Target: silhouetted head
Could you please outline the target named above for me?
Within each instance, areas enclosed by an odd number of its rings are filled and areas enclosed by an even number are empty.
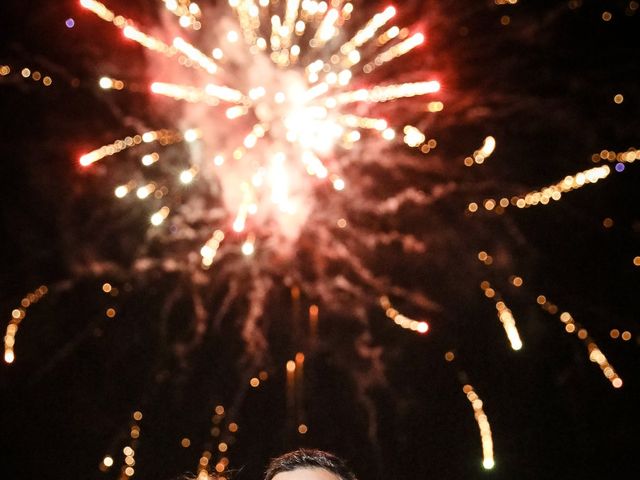
[[[342,459],[330,453],[319,450],[309,449],[299,449],[282,455],[272,460],[268,466],[265,475],[264,480],[358,480]]]

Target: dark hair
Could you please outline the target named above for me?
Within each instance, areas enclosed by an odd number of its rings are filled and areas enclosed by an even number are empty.
[[[265,475],[264,480],[271,480],[279,473],[292,471],[298,469],[305,469],[318,468],[326,470],[336,475],[342,480],[357,480],[356,476],[349,468],[343,460],[333,454],[319,450],[311,449],[299,449],[294,451],[286,453],[276,458],[272,459],[267,468]]]
[[[195,474],[188,472],[174,478],[173,480],[198,480],[202,478],[200,474]],[[209,480],[216,480],[219,478],[217,474],[213,473],[208,473],[207,471],[206,478]]]

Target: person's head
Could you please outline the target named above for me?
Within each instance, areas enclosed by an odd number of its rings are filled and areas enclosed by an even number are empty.
[[[344,461],[338,457],[330,453],[318,450],[308,449],[300,449],[282,455],[272,460],[268,466],[265,475],[264,480],[358,480],[353,472],[349,469]]]

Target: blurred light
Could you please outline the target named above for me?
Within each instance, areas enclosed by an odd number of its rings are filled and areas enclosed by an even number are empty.
[[[286,370],[291,373],[295,371],[296,367],[296,365],[294,361],[293,360],[289,360],[286,364]]]
[[[196,129],[189,129],[184,132],[184,138],[186,142],[192,142],[196,140],[200,137],[200,132]]]
[[[463,391],[471,404],[474,411],[474,416],[478,425],[480,432],[483,456],[483,467],[486,469],[492,469],[494,466],[494,458],[492,434],[488,418],[483,409],[483,403],[478,396],[471,385],[467,384],[463,386]]]
[[[386,295],[379,298],[380,304],[384,311],[387,317],[394,321],[395,324],[405,329],[411,330],[424,335],[429,329],[428,323],[424,321],[417,321],[402,314],[393,308],[388,297]]]
[[[390,141],[393,140],[396,136],[396,135],[395,131],[391,128],[386,128],[382,133],[382,137],[386,140]]]
[[[255,252],[255,248],[254,244],[252,240],[246,240],[242,245],[241,250],[244,256],[250,256]]]
[[[189,170],[183,170],[180,174],[179,176],[180,182],[186,185],[192,182],[195,176],[195,172],[191,169],[187,169]]]
[[[584,343],[589,353],[589,358],[592,362],[597,363],[605,377],[609,380],[614,388],[618,388],[622,385],[622,381],[611,364],[609,362],[606,357],[596,344],[590,337],[586,329],[576,322],[573,317],[569,312],[561,312],[560,319],[565,326],[565,331],[570,334],[576,334],[580,340]],[[558,308],[550,302],[542,295],[537,297],[537,302],[544,310],[553,315],[557,313]],[[610,332],[610,337],[616,339],[620,332],[616,329],[612,329]]]
[[[115,196],[119,198],[122,198],[128,194],[129,190],[128,186],[124,185],[117,186],[114,192]]]
[[[155,226],[158,226],[162,224],[167,217],[170,212],[169,208],[165,206],[162,207],[162,208],[153,214],[150,218],[151,223]]]
[[[153,164],[159,160],[159,156],[156,152],[152,152],[154,153],[144,155],[141,159],[141,163],[145,166],[149,166]]]
[[[15,356],[13,350],[9,350],[5,349],[4,359],[6,363],[11,364],[15,360]],[[5,342],[6,344],[6,339]]]
[[[105,77],[101,77],[99,80],[99,86],[103,89],[108,89],[112,88],[113,84],[113,80],[111,78]]]

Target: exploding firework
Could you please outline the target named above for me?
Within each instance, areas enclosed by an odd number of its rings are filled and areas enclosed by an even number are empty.
[[[308,432],[303,385],[306,359],[327,354],[349,375],[360,406],[366,411],[368,436],[375,444],[379,416],[370,393],[386,382],[381,347],[375,345],[375,332],[393,325],[421,335],[440,330],[439,352],[449,364],[458,363],[457,330],[466,328],[454,300],[480,292],[493,303],[507,344],[516,352],[528,343],[519,330],[517,292],[525,282],[514,273],[514,260],[524,243],[516,222],[508,216],[514,210],[552,204],[573,191],[596,183],[619,171],[640,157],[638,150],[598,152],[591,160],[600,164],[553,180],[544,188],[502,184],[477,173],[498,147],[494,132],[483,130],[462,146],[475,145],[469,152],[454,148],[440,154],[442,140],[430,131],[435,125],[451,143],[458,122],[482,121],[489,114],[473,104],[479,95],[460,92],[464,81],[430,59],[430,32],[422,19],[411,20],[391,5],[376,9],[341,1],[230,1],[228,5],[199,5],[189,1],[164,1],[164,10],[139,20],[122,15],[113,6],[92,0],[80,0],[82,8],[109,24],[108,40],[136,52],[125,59],[100,60],[93,87],[119,125],[108,132],[92,132],[106,144],[85,149],[78,157],[85,193],[96,202],[90,234],[100,238],[80,243],[70,268],[78,278],[97,278],[107,300],[106,317],[112,319],[121,314],[110,301],[120,294],[123,309],[145,290],[150,304],[133,312],[159,317],[158,338],[172,348],[173,358],[150,365],[156,382],[161,385],[169,374],[186,370],[198,353],[223,343],[240,385],[225,384],[236,395],[214,409],[209,439],[198,462],[200,472],[228,470],[227,448],[235,441],[238,414],[250,388],[259,388],[284,365],[288,426],[303,436]],[[622,379],[587,330],[541,294],[530,298],[585,344],[587,355],[616,389],[623,385]],[[16,359],[16,336],[29,308],[44,295],[61,297],[71,287],[68,281],[33,290],[13,311],[5,338],[5,362]],[[457,373],[479,426],[484,468],[494,467],[492,431],[476,389],[458,365]],[[127,478],[135,474],[135,452],[141,432],[142,412],[133,412],[120,476]],[[107,472],[114,464],[111,450],[99,467]],[[76,347],[86,336],[78,335],[62,352]],[[449,101],[459,92],[461,97],[448,114]],[[82,21],[97,26],[100,22],[86,14]],[[183,437],[180,444],[187,449],[192,441]],[[16,73],[2,66],[3,77]]]
[[[242,322],[243,335],[253,364],[263,364],[267,342],[265,329],[260,327],[268,300],[283,278],[288,286],[302,289],[304,296],[336,312],[350,310],[363,319],[371,304],[388,291],[428,311],[433,307],[423,295],[389,284],[378,272],[373,272],[353,250],[397,241],[414,250],[425,250],[421,239],[396,231],[366,233],[356,223],[350,235],[350,217],[358,223],[363,216],[392,217],[404,203],[418,205],[429,202],[432,195],[403,185],[373,209],[368,186],[353,176],[377,165],[392,171],[402,160],[418,168],[420,160],[405,153],[390,154],[399,144],[426,153],[436,144],[413,125],[403,123],[402,102],[415,97],[430,97],[441,89],[438,81],[416,71],[415,81],[395,83],[392,76],[373,83],[367,75],[422,46],[425,34],[395,25],[396,8],[390,6],[373,15],[350,38],[345,35],[355,7],[349,3],[288,2],[283,6],[264,2],[230,2],[231,11],[216,9],[203,13],[195,3],[166,4],[168,11],[179,14],[182,30],[173,35],[172,18],[163,18],[159,32],[148,33],[100,2],[85,0],[80,5],[121,30],[124,36],[150,51],[149,73],[154,79],[147,88],[153,96],[171,98],[167,107],[176,112],[172,127],[133,134],[81,155],[80,165],[88,168],[126,150],[140,151],[141,170],[134,179],[113,187],[116,196],[126,202],[143,200],[152,204],[150,235],[165,244],[156,257],[145,255],[137,258],[134,270],[158,269],[187,271],[194,284],[230,285],[224,304],[244,301],[247,309]],[[398,325],[425,334],[428,323],[393,314],[388,298],[384,307]],[[187,143],[188,160],[180,168],[163,149],[180,142]],[[199,334],[205,333],[210,316],[202,297],[196,310]],[[128,81],[103,76],[99,81],[102,89],[125,89]],[[442,103],[425,99],[426,108],[437,112]],[[198,48],[187,37],[201,31]],[[485,145],[476,155],[489,156],[493,147]],[[328,263],[340,263],[340,271],[331,272]],[[214,28],[207,28],[206,17],[216,18]],[[196,183],[192,192],[179,187]]]

